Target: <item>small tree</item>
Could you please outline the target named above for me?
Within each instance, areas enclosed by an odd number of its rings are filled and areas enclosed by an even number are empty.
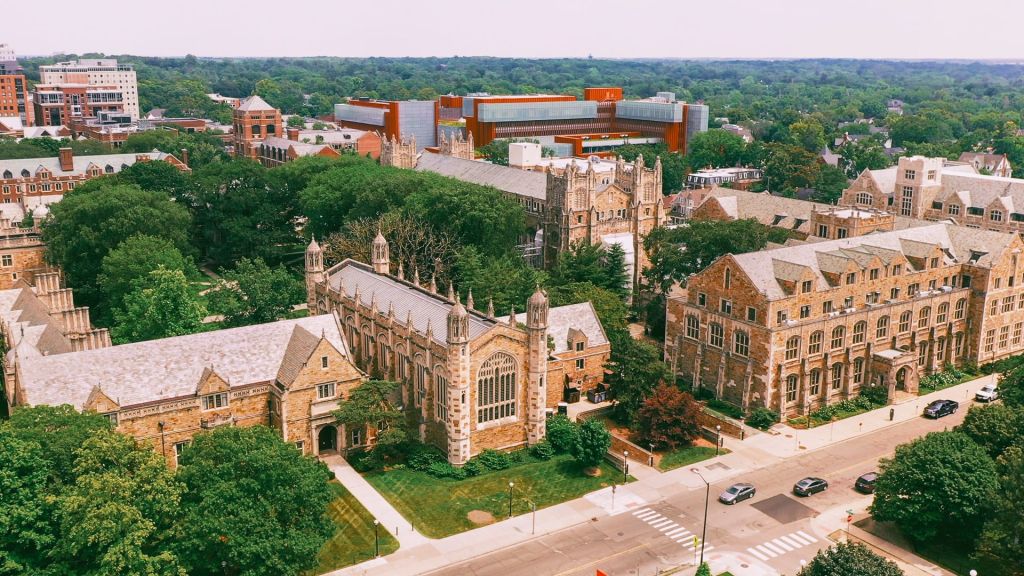
[[[295,128],[303,128],[305,125],[305,120],[302,116],[298,115],[290,115],[287,121],[287,126]]]
[[[609,366],[611,373],[607,379],[615,402],[613,414],[617,420],[626,423],[632,423],[637,411],[659,382],[671,379],[671,371],[661,359],[661,354],[656,347],[648,343],[635,340],[626,331],[618,334],[609,334],[612,341],[611,361]]]
[[[275,321],[285,316],[291,309],[293,305],[304,300],[304,288],[302,282],[283,267],[271,268],[260,258],[252,259],[242,258],[233,270],[224,271],[222,280],[210,295],[212,308],[225,316],[225,325],[230,326],[241,326]]]
[[[840,542],[834,546],[819,551],[813,559],[799,572],[797,576],[903,576],[904,572],[894,563],[874,553],[868,548],[862,544]]]
[[[570,452],[573,448],[577,440],[578,434],[578,426],[564,415],[558,414],[549,419],[546,424],[546,438],[557,452],[562,453]]]
[[[339,409],[334,412],[337,421],[351,428],[374,427],[378,430],[373,453],[380,458],[388,455],[407,439],[407,435],[402,425],[404,421],[404,414],[395,408],[393,398],[399,387],[398,383],[391,381],[370,379],[362,383],[351,391],[348,397],[339,403]]]
[[[114,311],[115,326],[111,332],[115,343],[127,343],[190,334],[200,330],[206,310],[189,288],[188,282],[181,270],[169,270],[160,265],[145,278],[137,282],[132,292],[126,295],[122,306]]]
[[[604,458],[611,446],[611,435],[601,422],[595,419],[589,419],[579,426],[576,440],[572,449],[572,456],[582,467],[593,468],[599,465]]]
[[[698,569],[695,576],[712,576],[712,575],[708,562],[703,562]]]
[[[690,443],[701,434],[698,419],[700,407],[691,395],[663,382],[654,391],[643,403],[637,413],[636,422],[638,431],[645,442],[653,444],[659,448],[673,448]]]

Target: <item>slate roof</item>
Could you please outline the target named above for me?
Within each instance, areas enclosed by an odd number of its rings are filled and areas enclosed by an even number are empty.
[[[835,268],[836,258],[847,258],[862,266],[874,255],[880,257],[883,262],[890,261],[898,253],[913,256],[922,254],[922,247],[938,245],[947,253],[946,259],[966,263],[973,253],[983,253],[973,265],[989,268],[1014,240],[1013,234],[968,228],[946,223],[938,223],[923,226],[838,240],[809,243],[731,256],[757,288],[766,294],[770,301],[788,297],[777,279],[795,280],[809,267],[817,279],[817,289],[826,289],[830,286],[822,274],[822,262],[827,262],[827,268]]]
[[[109,347],[100,349],[19,359],[22,389],[29,405],[57,405],[67,403],[81,410],[93,388],[99,385],[104,393],[124,408],[136,405],[194,395],[205,370],[211,369],[233,386],[272,382],[280,376],[293,377],[312,349],[309,345],[322,335],[346,356],[347,350],[334,315],[316,316]]]
[[[425,153],[420,156],[415,169],[419,171],[427,171],[473,183],[493,187],[510,194],[526,197],[541,201],[546,201],[547,177],[545,173],[526,170],[438,154]]]
[[[244,111],[272,111],[276,109],[269,105],[267,102],[257,95],[252,95],[241,102],[237,110]]]
[[[94,165],[105,173],[106,166],[110,166],[114,173],[120,172],[123,166],[131,166],[136,162],[137,156],[145,156],[153,160],[164,160],[171,155],[155,150],[147,153],[106,154],[102,155],[73,156],[73,169],[69,171],[62,171],[58,157],[52,157],[0,160],[0,179],[4,178],[5,171],[10,171],[12,178],[22,178],[22,170],[27,170],[33,177],[40,168],[44,168],[56,176],[82,175],[86,173],[89,167]]]
[[[360,304],[370,307],[375,299],[379,311],[387,314],[393,304],[396,319],[403,323],[411,314],[414,330],[425,334],[429,323],[435,341],[441,344],[447,343],[448,314],[454,304],[442,296],[388,276],[377,274],[367,265],[351,260],[347,260],[331,268],[328,272],[330,287],[335,290],[343,289],[347,298],[354,299],[358,287]],[[472,341],[495,325],[496,321],[470,311],[469,316],[469,337]]]
[[[50,316],[48,308],[36,295],[31,287],[19,287],[0,291],[0,318],[11,327],[10,333],[14,342],[10,343],[13,349],[7,355],[13,355],[16,348],[19,360],[30,356],[40,357],[44,355],[63,354],[72,351],[71,344],[64,334],[58,322]]]
[[[582,303],[550,308],[548,318],[549,325],[548,332],[555,345],[554,353],[557,354],[569,351],[568,344],[570,330],[578,330],[586,335],[590,347],[608,344],[609,342],[591,302]],[[526,323],[526,313],[516,313],[516,322]],[[496,319],[497,322],[507,322],[508,315]]]

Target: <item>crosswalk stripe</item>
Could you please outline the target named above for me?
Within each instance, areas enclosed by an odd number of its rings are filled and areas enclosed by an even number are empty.
[[[757,558],[762,561],[766,561],[769,560],[767,556],[752,548],[748,548],[747,551],[748,552]]]
[[[780,536],[779,539],[795,548],[801,548],[804,544],[800,543],[793,539],[788,535]]]
[[[678,535],[672,538],[678,543],[680,543],[687,540],[692,542],[693,535],[687,531],[685,533]]]
[[[670,531],[665,534],[668,537],[673,537],[677,534],[682,533],[688,533],[689,531],[684,527],[678,527]]]
[[[788,534],[788,537],[802,545],[807,545],[811,544],[811,542],[800,536],[796,533]]]
[[[759,545],[755,547],[766,555],[770,557],[771,558],[778,556],[778,554],[772,551],[763,545]]]
[[[766,542],[762,545],[773,551],[778,555],[785,554],[786,551],[775,545],[771,542]]]
[[[679,525],[674,522],[670,524],[659,528],[659,531],[664,532],[677,528],[678,526]]]
[[[653,527],[656,528],[674,523],[670,519],[662,518],[662,519],[648,523]]]
[[[655,514],[657,515],[647,517],[641,519],[645,522],[651,524],[667,519],[659,514]]]
[[[818,541],[817,539],[809,535],[802,531],[799,531],[795,533],[807,539],[811,542],[813,543]]]
[[[647,515],[654,512],[654,511],[649,508],[643,508],[641,509],[636,510],[631,513],[635,516],[642,516]]]
[[[772,540],[772,543],[782,548],[787,552],[794,550],[794,548],[780,539],[776,538]]]
[[[645,519],[661,515],[655,511],[651,510],[647,510],[642,513],[635,516],[640,519]]]

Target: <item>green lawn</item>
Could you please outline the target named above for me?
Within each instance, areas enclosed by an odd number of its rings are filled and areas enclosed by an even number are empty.
[[[833,420],[837,421],[884,407],[886,405],[881,405],[875,404],[869,409],[858,408],[850,410],[838,410],[835,414]],[[799,417],[788,419],[788,424],[793,427],[802,428],[807,426],[807,416],[801,416]],[[812,428],[831,423],[829,419],[822,419],[812,415],[810,418]]]
[[[539,509],[575,498],[622,480],[622,473],[606,462],[601,465],[602,474],[597,477],[587,477],[569,455],[559,455],[547,461],[533,461],[501,471],[491,471],[465,480],[437,479],[423,472],[405,469],[369,473],[364,477],[422,534],[435,538],[444,537],[478,527],[466,517],[470,511],[477,510],[489,512],[497,522],[508,517],[509,490],[508,483],[514,481],[513,500],[513,514],[518,515],[530,512],[529,501],[533,501]]]
[[[338,529],[332,538],[325,543],[318,556],[318,566],[309,575],[321,574],[373,558],[375,553],[375,538],[372,515],[341,485],[333,481],[329,487],[338,495],[328,508],[328,514]],[[399,546],[398,542],[384,526],[379,526],[380,555],[387,555],[397,550]]]
[[[671,452],[663,454],[659,463],[659,469],[666,471],[681,467],[711,458],[715,456],[715,447],[695,446],[694,445],[679,448]],[[725,454],[729,452],[728,450],[723,448],[720,453]]]

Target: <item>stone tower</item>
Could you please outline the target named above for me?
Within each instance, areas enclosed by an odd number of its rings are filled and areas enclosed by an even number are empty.
[[[323,251],[317,242],[314,236],[307,248],[305,254],[305,277],[307,296],[307,303],[310,315],[314,315],[320,312],[317,307],[316,286],[324,281],[324,274]]]
[[[472,132],[468,135],[468,139],[463,137],[460,131],[457,137],[447,137],[445,133],[441,131],[439,145],[439,151],[441,155],[451,156],[468,160],[473,160],[475,157]]]
[[[448,314],[447,321],[448,328],[447,343],[447,370],[448,374],[447,393],[447,417],[444,423],[447,435],[449,462],[453,465],[463,465],[470,459],[470,412],[469,408],[470,386],[469,317],[468,311],[462,304],[457,294],[453,305]]]
[[[379,230],[372,244],[371,251],[371,260],[374,271],[378,274],[386,275],[390,273],[389,250],[388,242],[382,234]]]
[[[549,352],[547,338],[549,304],[547,295],[538,287],[527,303],[527,319],[526,326],[528,337],[528,387],[526,401],[527,442],[531,445],[541,441],[545,438],[546,377]]]
[[[390,166],[400,168],[411,169],[415,168],[418,157],[415,137],[411,136],[407,139],[399,139],[392,136],[389,140],[385,135],[381,141],[380,165],[385,166]]]

